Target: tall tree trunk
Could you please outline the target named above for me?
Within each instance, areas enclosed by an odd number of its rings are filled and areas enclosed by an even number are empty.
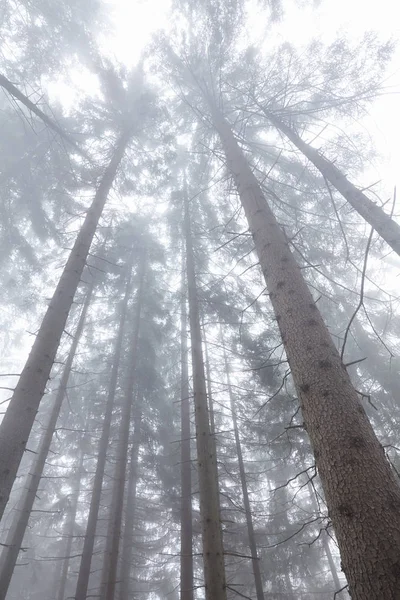
[[[329,545],[329,542],[327,536],[327,534],[324,530],[321,535],[324,552],[328,561],[329,567],[335,587],[336,592],[344,586],[340,582],[337,570],[332,555]],[[315,514],[319,514],[319,510],[317,502],[315,496],[315,492],[310,482],[308,486],[312,507]]]
[[[192,501],[192,479],[191,448],[190,399],[188,360],[186,287],[185,282],[185,263],[184,256],[182,256],[182,278],[181,301],[181,537],[180,560],[180,600],[194,600],[193,551]]]
[[[104,173],[92,204],[88,211],[39,330],[27,361],[23,369],[0,428],[0,518],[2,517],[8,499],[44,392],[76,290],[79,284],[93,238],[109,192],[113,183],[130,137],[126,131],[119,139],[110,162]]]
[[[117,576],[117,570],[122,518],[129,438],[130,425],[134,394],[135,371],[137,360],[141,313],[144,299],[144,287],[147,257],[147,253],[143,249],[139,269],[139,283],[131,343],[127,367],[127,376],[116,450],[116,458],[109,524],[102,576],[102,587],[101,596],[103,600],[114,600]]]
[[[234,396],[232,390],[230,375],[230,368],[227,357],[222,327],[220,329],[221,342],[223,350],[224,363],[229,396],[237,457],[238,457],[239,471],[243,497],[243,501],[245,510],[249,544],[252,559],[252,563],[256,592],[257,600],[264,600],[264,595],[260,567],[254,530],[245,469],[239,432],[238,427]]]
[[[127,278],[124,297],[123,297],[120,309],[120,316],[111,371],[106,405],[101,436],[98,447],[98,456],[87,522],[75,596],[75,600],[86,600],[91,568],[91,564],[95,540],[96,527],[97,523],[107,455],[118,375],[125,326],[127,315],[127,307],[131,291],[131,287],[133,256],[133,251],[127,266]]]
[[[130,600],[132,597],[131,572],[134,538],[134,527],[136,508],[136,495],[138,476],[138,463],[141,433],[142,405],[142,399],[138,399],[135,410],[136,414],[133,419],[134,425],[134,430],[132,438],[132,446],[130,460],[128,481],[126,498],[127,502],[125,513],[125,520],[122,540],[120,588],[119,600]]]
[[[81,452],[81,454],[74,480],[73,489],[72,493],[73,497],[72,503],[64,530],[67,537],[64,554],[65,557],[62,563],[60,578],[57,596],[57,600],[65,600],[65,590],[68,578],[71,551],[74,537],[74,532],[76,524],[76,518],[81,487],[81,483],[84,457],[84,452]]]
[[[204,319],[202,319],[203,340],[205,359],[205,368],[207,387],[207,391],[208,403],[210,426],[210,430],[215,439],[215,444],[216,446],[215,429],[215,416],[213,396],[212,390],[211,379],[211,373],[209,357],[208,350],[208,345],[205,332]]]
[[[184,193],[185,211],[185,218],[184,222],[186,243],[188,294],[193,376],[193,382],[197,451],[200,500],[200,510],[202,526],[203,557],[206,600],[226,600],[226,587],[222,532],[219,510],[219,494],[215,439],[210,430],[203,356],[199,310],[197,292],[193,246],[191,231],[189,208],[189,201],[186,188]]]
[[[310,145],[303,141],[296,132],[277,117],[268,111],[263,109],[267,117],[274,126],[283,133],[310,161],[319,170],[323,177],[333,185],[349,203],[379,234],[396,253],[400,256],[400,226],[376,204],[352,183],[347,178],[331,161],[326,158]]]
[[[376,437],[340,357],[290,249],[289,242],[276,220],[262,193],[260,186],[223,115],[209,98],[214,124],[221,138],[229,167],[234,178],[253,238],[300,401],[305,424],[312,444],[330,515],[338,540],[343,566],[353,600],[395,600],[400,588],[400,488],[392,472],[381,445]]]
[[[37,458],[33,465],[33,469],[28,479],[26,491],[22,497],[16,514],[7,536],[0,562],[0,600],[5,598],[19,554],[34,502],[36,498],[46,460],[48,455],[56,425],[66,393],[68,382],[76,352],[84,328],[87,312],[91,302],[94,286],[94,280],[87,293],[75,334],[61,378],[57,393],[47,426],[40,442]]]

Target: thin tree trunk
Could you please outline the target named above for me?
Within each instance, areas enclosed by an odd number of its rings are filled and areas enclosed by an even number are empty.
[[[81,560],[79,569],[75,600],[86,600],[91,568],[91,564],[95,540],[96,527],[97,523],[107,455],[114,404],[122,346],[125,325],[127,316],[127,308],[131,290],[133,251],[127,267],[127,279],[125,289],[125,293],[121,304],[118,331],[116,340],[104,417],[102,431],[98,447],[98,456],[87,523]]]
[[[200,499],[200,510],[202,525],[203,557],[206,600],[226,600],[226,585],[222,533],[219,510],[219,494],[215,439],[210,430],[203,356],[199,310],[196,285],[194,256],[190,222],[189,202],[185,188],[185,223],[184,221],[186,242],[187,272],[192,359],[197,452]]]
[[[340,581],[336,567],[332,555],[329,544],[325,530],[321,535],[323,548],[328,562],[332,577],[335,587],[335,591],[340,590],[343,586]],[[315,496],[315,492],[310,482],[308,486],[312,507],[315,514],[319,514],[319,510],[317,502]]]
[[[0,73],[0,86],[8,92],[12,97],[16,99],[37,116],[51,129],[57,133],[67,142],[74,147],[75,151],[85,158],[88,158],[86,154],[78,145],[73,138],[69,135],[60,127],[57,124],[54,120],[50,118],[42,111],[10,81],[5,76]]]
[[[120,579],[121,583],[119,600],[129,600],[132,598],[131,591],[131,570],[134,539],[134,525],[136,509],[136,495],[138,476],[138,463],[141,433],[142,405],[142,400],[138,399],[135,411],[137,416],[133,418],[134,424],[134,432],[132,438],[132,443],[127,490],[127,504],[125,514],[125,520],[122,541],[121,564],[121,574]]]
[[[181,538],[180,561],[180,600],[194,600],[193,552],[192,500],[192,474],[190,437],[191,439],[189,372],[188,368],[187,317],[184,252],[182,252],[182,278],[181,301]]]
[[[66,393],[68,382],[76,352],[84,328],[87,312],[91,302],[94,286],[94,279],[86,296],[75,334],[62,375],[55,400],[46,429],[41,439],[36,460],[33,465],[33,469],[28,479],[26,491],[23,495],[19,504],[17,513],[9,530],[1,557],[0,564],[0,600],[5,598],[19,554],[34,502],[36,498],[46,460],[48,455],[56,425]]]
[[[371,200],[360,190],[353,184],[346,177],[331,161],[326,158],[310,145],[303,141],[297,133],[273,114],[263,109],[266,115],[273,125],[285,135],[314,165],[319,170],[323,177],[333,185],[349,203],[379,234],[396,253],[400,256],[400,226],[380,207]]]
[[[58,590],[57,600],[65,600],[65,590],[68,578],[70,558],[74,536],[74,532],[76,524],[76,518],[81,487],[81,483],[84,457],[84,452],[81,452],[81,454],[77,470],[75,476],[75,480],[73,488],[73,501],[64,530],[67,537],[67,541],[65,546],[64,559],[62,565]]]
[[[103,568],[101,597],[105,600],[114,600],[117,576],[117,569],[122,518],[126,472],[130,425],[134,394],[135,368],[137,361],[139,335],[141,314],[144,297],[144,287],[147,257],[147,252],[143,250],[139,270],[139,284],[130,350],[127,363],[128,372],[118,434],[116,453],[116,461],[112,494],[110,517]]]
[[[264,600],[264,595],[258,555],[249,496],[240,438],[238,427],[234,396],[232,390],[230,375],[230,368],[227,357],[222,327],[220,328],[221,342],[222,346],[227,384],[231,410],[237,457],[238,457],[239,471],[243,497],[243,501],[245,510],[249,544],[252,560],[252,565],[256,590],[257,600]]]
[[[278,224],[262,193],[260,186],[222,113],[209,98],[214,124],[221,138],[229,165],[247,218],[282,338],[301,405],[305,424],[312,444],[330,515],[338,540],[343,566],[353,600],[393,600],[398,597],[400,586],[400,489],[379,442],[376,437],[340,357],[290,249],[288,240]]]
[[[93,238],[109,192],[116,176],[117,171],[130,137],[126,132],[119,139],[110,162],[104,173],[92,204],[88,211],[49,306],[44,317],[27,361],[23,369],[0,428],[0,518],[2,517],[8,499],[44,392],[76,290],[79,284]]]

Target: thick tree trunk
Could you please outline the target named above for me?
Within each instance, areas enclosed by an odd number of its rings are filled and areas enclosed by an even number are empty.
[[[257,600],[264,600],[264,595],[260,567],[255,536],[251,509],[248,491],[246,474],[244,464],[241,444],[237,421],[234,396],[232,390],[230,375],[230,368],[227,357],[222,327],[220,328],[221,337],[221,342],[223,350],[224,361],[227,384],[231,410],[237,457],[238,457],[239,471],[243,497],[243,501],[246,517],[249,545],[252,559],[252,563]]]
[[[215,439],[215,444],[216,446],[215,429],[215,416],[213,395],[212,391],[211,378],[211,373],[209,357],[208,350],[208,345],[205,332],[204,319],[202,319],[203,340],[205,359],[205,368],[207,388],[208,405],[209,413],[210,426],[210,430]]]
[[[182,280],[181,303],[181,537],[180,560],[180,600],[194,600],[193,552],[192,500],[192,479],[191,448],[190,399],[188,360],[186,291],[185,279],[185,260],[182,256]]]
[[[128,265],[127,278],[124,297],[121,304],[120,313],[120,317],[111,371],[106,405],[101,436],[98,447],[98,456],[89,509],[81,561],[79,569],[75,600],[86,600],[90,574],[100,502],[106,461],[108,449],[110,433],[119,368],[125,324],[127,316],[127,306],[131,291],[131,283],[133,255],[133,251]]]
[[[134,425],[134,430],[132,438],[132,443],[126,499],[127,503],[125,513],[125,520],[122,541],[120,587],[119,600],[131,600],[132,596],[131,573],[134,539],[134,527],[136,508],[136,494],[138,477],[139,465],[138,461],[139,455],[141,432],[142,406],[142,400],[138,398],[135,410],[136,415],[133,419]]]
[[[68,382],[76,352],[84,328],[87,312],[91,302],[94,285],[93,281],[86,296],[75,334],[61,378],[57,393],[47,426],[40,442],[38,453],[35,461],[32,467],[33,469],[28,479],[27,488],[21,499],[18,509],[6,539],[6,546],[3,550],[0,562],[0,600],[3,600],[6,596],[28,523],[33,505],[36,498],[46,460],[48,455],[56,425],[66,393]]]
[[[4,512],[17,472],[30,433],[47,383],[65,325],[87,258],[92,241],[107,198],[130,137],[126,132],[119,139],[110,162],[106,169],[91,206],[88,211],[49,306],[44,317],[27,361],[23,369],[0,428],[0,519]]]
[[[194,256],[189,213],[189,201],[185,189],[185,226],[189,312],[193,375],[193,384],[196,431],[197,453],[201,516],[205,589],[206,600],[226,600],[226,585],[222,533],[219,510],[219,492],[215,440],[210,430],[203,356],[200,321],[195,272]]]
[[[73,540],[74,540],[74,534],[78,504],[81,487],[81,482],[84,458],[84,454],[82,451],[77,470],[75,475],[72,496],[73,494],[73,499],[67,519],[64,530],[67,537],[67,541],[65,545],[64,555],[65,557],[62,563],[60,578],[57,596],[57,600],[65,600],[65,591],[68,579],[69,566]]]
[[[114,600],[116,586],[119,549],[126,477],[126,470],[128,454],[129,436],[131,417],[134,395],[135,370],[137,361],[138,347],[141,313],[144,299],[144,287],[147,257],[146,251],[144,249],[139,268],[139,285],[133,326],[131,343],[127,367],[128,371],[121,414],[121,419],[118,434],[116,457],[109,524],[102,576],[102,582],[101,599],[106,600]]]
[[[298,266],[291,252],[288,240],[278,224],[262,193],[261,188],[231,130],[218,108],[210,101],[214,124],[221,138],[229,165],[247,218],[282,338],[301,405],[305,424],[312,444],[330,515],[338,540],[343,566],[353,600],[393,600],[399,597],[400,581],[400,488],[385,457],[383,449],[376,437],[354,388]]]
[[[341,194],[349,203],[379,234],[396,253],[400,256],[400,226],[376,204],[352,183],[347,178],[331,161],[326,158],[310,145],[303,141],[295,131],[270,112],[264,111],[268,118],[274,126],[287,136],[287,137],[314,165],[320,172]]]

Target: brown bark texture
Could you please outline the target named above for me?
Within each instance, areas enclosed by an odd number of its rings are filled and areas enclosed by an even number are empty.
[[[398,600],[400,596],[400,488],[370,423],[300,270],[291,252],[288,240],[276,220],[247,161],[222,113],[210,100],[210,104],[214,125],[220,136],[225,152],[229,168],[234,178],[253,238],[300,401],[305,425],[311,441],[326,500],[339,545],[343,567],[353,600]]]
[[[126,132],[119,139],[110,162],[104,173],[92,204],[88,211],[39,330],[27,361],[23,369],[0,427],[0,518],[2,517],[7,502],[44,392],[76,290],[79,284],[93,238],[106,201],[130,137]]]
[[[190,401],[189,372],[188,367],[187,316],[185,274],[185,261],[183,255],[182,260],[181,316],[181,536],[180,559],[180,600],[193,600],[194,596],[193,561],[193,537],[192,514],[192,481],[191,446]]]
[[[271,113],[264,112],[273,125],[285,135],[308,159],[320,172],[326,180],[330,182],[341,194],[348,202],[378,233],[395,252],[400,256],[400,227],[384,210],[371,200],[351,182],[347,178],[334,164],[310,145],[303,141],[295,131],[278,118]]]
[[[92,490],[81,559],[79,568],[77,585],[75,596],[75,600],[86,600],[89,582],[92,558],[95,540],[96,528],[100,504],[111,426],[115,397],[125,324],[127,316],[127,306],[131,291],[131,283],[133,254],[132,252],[128,265],[127,277],[124,296],[121,303],[119,323],[112,364],[103,424],[102,431],[98,447],[98,456]]]
[[[189,315],[193,377],[193,384],[199,485],[203,551],[204,576],[206,600],[226,600],[226,586],[222,534],[219,510],[219,491],[215,440],[210,428],[208,409],[199,311],[196,282],[194,255],[189,212],[189,201],[185,190],[185,226]]]

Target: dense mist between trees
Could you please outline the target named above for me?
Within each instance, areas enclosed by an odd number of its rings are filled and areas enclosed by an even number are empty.
[[[400,600],[400,358],[400,298],[397,291],[400,262],[400,222],[396,195],[398,54],[393,7],[347,7],[329,0],[203,0],[199,1],[49,0],[4,0],[0,8],[0,284],[0,403],[0,600],[366,600]]]

